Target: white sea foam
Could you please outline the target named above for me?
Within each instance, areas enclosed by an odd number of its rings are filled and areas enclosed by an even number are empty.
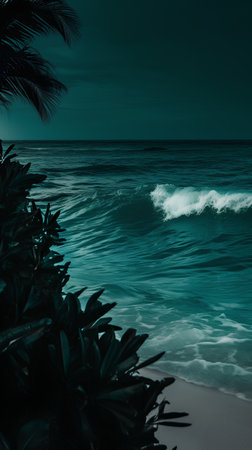
[[[230,211],[238,213],[252,207],[252,194],[248,193],[220,193],[215,190],[198,190],[192,187],[182,188],[177,188],[172,185],[157,185],[150,195],[155,207],[162,210],[165,215],[165,220],[169,220],[177,218],[181,216],[200,215],[207,207],[213,210],[218,214]]]
[[[175,365],[178,367],[196,368],[202,370],[212,371],[213,378],[214,380],[214,375],[220,377],[220,373],[228,375],[241,376],[247,376],[251,377],[252,373],[250,368],[246,369],[233,364],[234,363],[221,362],[217,361],[217,362],[208,361],[202,358],[203,359],[197,358],[191,361],[169,361],[169,365]],[[216,369],[215,371],[212,370]]]

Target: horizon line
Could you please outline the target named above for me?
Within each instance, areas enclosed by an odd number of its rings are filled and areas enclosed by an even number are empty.
[[[192,138],[181,138],[173,139],[175,138],[169,139],[171,138],[163,139],[160,138],[156,139],[155,138],[149,139],[140,139],[142,138],[134,139],[133,138],[127,139],[41,139],[37,138],[35,139],[3,139],[0,141],[5,142],[47,142],[169,142],[173,143],[178,142],[182,142],[186,143],[192,142],[207,143],[205,142],[228,143],[236,142],[240,143],[244,142],[245,143],[252,143],[252,138],[236,138],[232,139],[228,138],[223,138],[219,139],[215,138],[206,138],[202,139],[202,138],[198,139]]]

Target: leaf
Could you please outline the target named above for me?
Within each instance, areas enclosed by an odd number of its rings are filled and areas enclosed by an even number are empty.
[[[177,427],[187,427],[192,425],[190,423],[182,422],[177,422],[169,421],[167,422],[158,422],[158,425],[168,426]]]
[[[129,370],[130,368],[134,367],[134,365],[138,362],[139,358],[136,353],[134,354],[128,358],[124,360],[117,365],[117,372],[125,372]]]
[[[7,149],[4,154],[4,158],[8,157],[7,156],[12,150],[15,146],[15,144],[11,144]]]
[[[98,398],[110,400],[123,401],[127,401],[129,400],[129,396],[132,396],[140,392],[143,388],[143,383],[137,383],[132,385],[102,393],[98,395]]]
[[[103,328],[101,327],[99,327],[99,330],[100,332],[103,331],[111,330],[116,331],[121,331],[122,329],[122,327],[110,324],[109,324]]]
[[[105,325],[111,322],[112,318],[101,318],[103,319],[99,319],[95,324],[95,327],[99,327],[100,326]]]
[[[171,384],[174,380],[174,378],[165,378],[159,381],[157,380],[154,381],[150,379],[148,380],[149,382],[149,387],[147,393],[148,391],[147,401],[145,405],[145,413],[148,414],[153,410],[158,396],[167,385]]]
[[[48,218],[50,211],[50,203],[48,203],[47,206],[44,219],[44,223],[47,224]]]
[[[93,444],[95,441],[96,443],[97,438],[94,434],[92,427],[89,422],[86,414],[84,409],[83,408],[78,410],[79,413],[80,423],[83,435],[85,440],[89,440],[88,441],[92,446],[91,448],[89,445],[90,449],[90,450],[95,448]]]
[[[112,333],[112,340],[111,338],[110,346],[108,347],[102,362],[100,370],[100,374],[102,378],[108,376],[110,373],[115,371],[118,362],[120,357],[120,354],[121,350],[119,341],[117,341],[113,332]]]
[[[78,325],[79,314],[81,310],[80,301],[74,294],[70,293],[68,293],[65,298],[65,299],[62,304],[62,308],[63,306],[62,311],[61,318],[62,322],[66,324],[70,333],[75,329],[79,326]]]
[[[129,403],[124,402],[120,401],[113,401],[107,400],[102,402],[103,407],[113,412],[113,411],[117,411],[122,414],[131,419],[136,417],[137,415],[137,410]]]
[[[51,218],[50,222],[56,222],[60,215],[60,210],[58,210]]]
[[[15,344],[20,340],[24,340],[27,338],[32,337],[36,340],[42,336],[52,324],[52,320],[48,318],[43,319],[27,323],[23,325],[10,329],[6,330],[0,334],[0,351],[8,351],[11,346]]]
[[[162,444],[150,444],[152,445],[145,446],[144,449],[145,450],[167,450],[167,446]]]
[[[29,294],[27,301],[23,310],[23,313],[27,312],[27,311],[37,307],[41,304],[42,300],[41,297],[36,291],[33,285],[32,287]]]
[[[0,434],[0,446],[1,450],[10,450],[9,444],[7,442],[3,434],[1,432]]]
[[[66,90],[65,86],[53,77],[53,73],[50,66],[45,59],[43,59],[39,53],[35,51],[30,47],[22,47],[22,48],[2,46],[1,51],[2,60],[1,71],[2,73],[6,72],[6,76],[1,79],[1,91],[6,93],[5,97],[0,96],[0,104],[5,104],[8,102],[13,101],[16,97],[20,97],[32,104],[40,115],[41,119],[45,121],[49,119],[54,111],[59,99],[61,93]]]
[[[77,297],[78,297],[88,288],[85,287],[75,292],[74,293],[73,295]]]
[[[0,293],[3,292],[4,288],[5,290],[6,283],[3,279],[0,279]]]
[[[125,426],[127,428],[125,429],[131,428],[131,429],[135,427],[135,419],[137,416],[137,410],[131,406],[128,402],[119,401],[115,400],[100,400],[99,402],[99,406],[105,410],[107,416],[108,412],[114,416],[117,420],[117,421],[123,431]]]
[[[148,334],[142,334],[144,335],[140,335],[133,337],[124,343],[123,347],[122,348],[122,357],[126,358],[127,357],[128,357],[137,351],[142,345],[148,337]]]
[[[112,330],[110,330],[105,333],[103,333],[99,340],[99,345],[102,358],[104,358],[108,348],[109,348],[111,343],[114,338],[114,331]],[[84,329],[83,333],[86,333]]]
[[[87,312],[96,308],[101,305],[101,302],[98,301],[98,299],[102,294],[104,291],[104,289],[101,289],[101,290],[91,295],[88,301],[87,302],[85,310]]]
[[[5,163],[10,161],[12,159],[16,157],[17,156],[19,156],[15,153],[13,154],[12,154],[4,158]]]
[[[162,390],[166,387],[174,383],[175,382],[175,378],[173,377],[167,377],[163,378],[163,379],[159,381],[161,387],[161,391]]]
[[[0,3],[1,28],[1,32],[4,36],[4,40],[7,45],[22,47],[29,44],[37,35],[46,35],[50,32],[60,34],[65,41],[69,46],[73,36],[78,36],[80,31],[80,22],[74,10],[64,2],[59,0],[49,1],[32,1],[18,0],[18,2],[10,1]]]
[[[37,448],[41,448],[41,443],[47,439],[49,427],[48,423],[45,420],[35,419],[25,424],[19,431],[17,441],[17,450],[33,450]]]
[[[117,410],[111,408],[110,411],[118,420],[120,428],[125,432],[125,430],[127,435],[128,433],[128,428],[132,429],[135,427],[135,423],[134,419],[131,419]],[[126,430],[123,428],[126,427]]]
[[[171,412],[167,413],[159,414],[158,419],[170,419],[179,418],[183,417],[188,416],[188,413],[182,412],[183,413],[174,412]]]
[[[60,334],[61,349],[62,355],[62,359],[63,363],[64,373],[67,374],[69,366],[70,354],[70,348],[68,339],[66,333],[62,330],[61,329]]]
[[[136,330],[132,328],[128,328],[130,329],[127,329],[125,333],[122,336],[121,341],[122,345],[125,345],[133,339],[136,335]]]
[[[88,354],[88,361],[94,371],[95,370],[97,373],[100,368],[101,360],[100,350],[95,340],[96,339],[90,339],[89,343]]]
[[[158,354],[157,355],[146,360],[138,365],[139,366],[134,367],[134,370],[138,370],[142,369],[142,368],[152,364],[161,358],[165,353],[166,352],[162,352]]]
[[[166,400],[162,400],[160,404],[159,403],[158,414],[159,417],[162,416],[160,415],[164,413],[165,406],[171,404]]]
[[[89,311],[82,312],[79,316],[79,327],[82,328],[89,326],[90,326],[98,319],[115,307],[116,303],[114,302],[112,303],[106,304],[101,306],[96,309]]]

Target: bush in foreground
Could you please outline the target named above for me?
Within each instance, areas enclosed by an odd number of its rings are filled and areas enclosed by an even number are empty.
[[[165,450],[166,446],[160,445],[154,435],[158,424],[170,426],[187,426],[182,422],[174,423],[174,419],[186,416],[186,413],[165,412],[166,401],[157,402],[157,397],[165,387],[173,383],[174,379],[169,377],[157,382],[139,374],[138,370],[158,360],[162,353],[140,364],[137,352],[148,336],[137,334],[135,329],[128,329],[119,339],[115,332],[122,329],[111,323],[111,318],[103,316],[114,307],[115,303],[102,304],[100,298],[102,291],[97,292],[90,297],[82,311],[79,298],[84,290],[65,294],[63,289],[69,279],[68,270],[69,263],[64,263],[61,255],[51,248],[62,244],[64,240],[60,236],[61,229],[58,223],[59,212],[52,214],[49,204],[44,214],[29,197],[29,192],[32,187],[43,181],[44,176],[29,173],[29,164],[23,165],[13,159],[12,146],[4,153],[1,144],[0,149],[0,376],[1,401],[0,422],[0,448],[8,450],[80,450]]]

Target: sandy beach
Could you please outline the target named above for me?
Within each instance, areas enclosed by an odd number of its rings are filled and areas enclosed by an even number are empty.
[[[240,399],[232,395],[223,393],[213,388],[204,387],[183,381],[177,377],[175,383],[164,390],[163,396],[171,403],[166,407],[166,411],[186,412],[190,415],[183,420],[192,424],[190,427],[183,428],[179,428],[160,426],[157,435],[161,443],[166,444],[169,450],[176,446],[181,450],[252,450],[252,402]],[[149,369],[145,371],[153,378],[158,379],[168,375],[158,371]]]

